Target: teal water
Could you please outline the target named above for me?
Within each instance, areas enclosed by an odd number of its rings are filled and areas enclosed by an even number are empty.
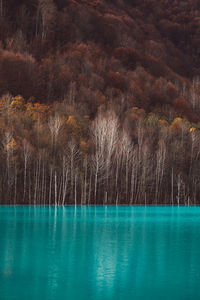
[[[164,300],[200,300],[200,207],[92,207],[45,207],[1,206],[0,211],[0,300],[66,300],[115,300],[119,299]]]

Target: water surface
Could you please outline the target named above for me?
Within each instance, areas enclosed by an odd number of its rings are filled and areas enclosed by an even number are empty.
[[[115,300],[119,299],[150,300],[196,300],[200,299],[200,207],[105,207],[101,206],[81,207],[64,207],[0,206],[0,300],[58,300]]]

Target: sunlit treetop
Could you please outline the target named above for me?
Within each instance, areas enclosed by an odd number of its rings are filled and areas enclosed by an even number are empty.
[[[9,151],[13,151],[17,150],[18,146],[18,145],[15,139],[13,137],[10,142],[6,145],[6,150]]]
[[[35,122],[39,117],[42,120],[40,121],[45,120],[43,121],[47,120],[51,110],[50,106],[38,103],[33,103],[29,102],[25,105],[26,109],[26,113],[30,115]]]
[[[19,96],[14,97],[11,102],[10,107],[11,109],[18,110],[23,110],[24,108],[24,99],[21,95],[17,95]]]
[[[183,122],[183,119],[179,117],[175,118],[171,124],[171,128],[174,129],[179,129],[181,126]]]
[[[195,129],[197,128],[191,127],[189,131],[191,132],[189,133],[193,133],[197,130]]]
[[[165,127],[169,126],[169,123],[165,120],[161,119],[160,121],[159,119],[159,124],[161,127]]]

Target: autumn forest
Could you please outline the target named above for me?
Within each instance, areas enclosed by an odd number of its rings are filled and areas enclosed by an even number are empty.
[[[80,204],[129,204],[133,205],[148,204],[192,205],[200,204],[200,12],[198,0],[182,1],[154,0],[0,0],[0,200],[0,204],[51,204],[55,205]]]

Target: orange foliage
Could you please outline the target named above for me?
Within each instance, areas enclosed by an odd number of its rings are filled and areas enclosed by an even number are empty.
[[[49,26],[43,28],[36,6],[27,1],[19,1],[7,0],[4,12],[4,18],[0,20],[0,96],[8,92],[14,95],[20,94],[27,99],[33,95],[39,102],[48,103],[62,100],[67,98],[74,101],[84,110],[88,110],[88,114],[94,116],[99,106],[111,103],[120,106],[120,99],[126,99],[123,103],[121,110],[124,112],[134,105],[138,105],[148,111],[154,111],[159,106],[166,104],[178,114],[183,115],[194,122],[199,121],[198,113],[187,102],[180,104],[181,91],[176,88],[177,80],[182,86],[187,78],[190,85],[190,77],[200,75],[199,50],[199,8],[198,1],[194,0],[184,2],[164,0],[158,2],[154,0],[142,1],[123,0],[125,1],[108,0],[90,1],[54,0],[55,7],[48,16]],[[76,83],[76,98],[69,97],[71,81]],[[22,109],[19,103],[12,102],[16,109]],[[41,35],[45,28],[45,38]],[[42,9],[40,18],[45,13]]]
[[[26,113],[35,121],[39,119],[38,118],[42,121],[44,121],[48,120],[48,119],[50,112],[51,109],[50,106],[44,105],[45,104],[35,103],[33,104],[30,102],[25,105],[26,109]]]

